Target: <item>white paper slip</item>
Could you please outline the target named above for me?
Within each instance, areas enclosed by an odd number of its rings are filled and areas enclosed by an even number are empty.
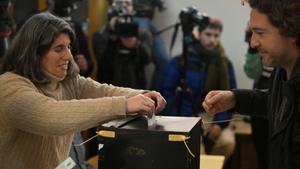
[[[148,117],[148,119],[147,117],[148,127],[152,127],[156,125],[156,117],[154,112],[151,118]]]
[[[65,160],[54,169],[71,169],[75,166],[76,166],[75,162],[73,161],[71,157],[69,157]]]

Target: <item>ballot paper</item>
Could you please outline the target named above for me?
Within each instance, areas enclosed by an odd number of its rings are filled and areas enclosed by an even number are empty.
[[[155,127],[155,126],[157,122],[156,121],[156,116],[154,112],[151,118],[147,117],[148,127]]]

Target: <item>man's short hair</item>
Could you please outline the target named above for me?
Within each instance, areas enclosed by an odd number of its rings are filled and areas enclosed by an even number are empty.
[[[205,27],[200,27],[199,26],[198,31],[201,32],[207,28],[216,29],[220,30],[221,33],[223,29],[223,25],[221,20],[215,17],[209,17],[209,24]]]

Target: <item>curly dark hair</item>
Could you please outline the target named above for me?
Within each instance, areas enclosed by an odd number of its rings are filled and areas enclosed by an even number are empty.
[[[26,23],[22,26],[20,30],[16,35],[4,58],[3,65],[1,73],[4,73],[10,71],[14,72],[29,79],[34,83],[45,83],[49,82],[42,69],[41,58],[50,48],[56,38],[62,33],[68,34],[72,44],[75,39],[75,35],[70,25],[66,21],[51,14],[46,12],[34,15],[26,21]],[[71,77],[76,74],[78,68],[73,60],[69,64],[68,72],[67,77]]]
[[[297,46],[300,47],[300,1],[298,0],[247,0],[251,7],[252,8],[256,9],[267,16],[271,24],[279,29],[280,33],[284,36],[297,38]]]

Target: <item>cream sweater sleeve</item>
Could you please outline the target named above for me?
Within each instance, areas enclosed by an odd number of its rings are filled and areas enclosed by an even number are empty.
[[[92,85],[93,81],[89,80],[80,79],[78,86],[73,89],[78,88],[76,92],[81,93],[83,99],[63,100],[56,100],[43,94],[27,79],[17,75],[9,75],[0,77],[0,100],[1,114],[6,114],[11,125],[19,129],[30,133],[47,136],[52,135],[62,135],[72,133],[76,131],[80,131],[97,125],[102,121],[112,118],[118,115],[125,115],[126,100],[125,96],[116,96],[126,93],[128,96],[136,94],[140,92],[134,91],[130,91],[123,89],[114,89],[113,87],[105,85],[103,86],[97,83]],[[100,92],[104,96],[114,96],[112,97],[108,97],[96,98],[101,96]],[[93,99],[87,99],[90,94]]]
[[[78,87],[77,91],[81,92],[79,94],[78,92],[79,98],[96,98],[103,97],[120,96],[124,96],[128,98],[144,92],[146,92],[146,90],[135,90],[130,88],[118,87],[112,85],[104,84],[99,83],[89,78],[81,77],[83,76],[79,76],[76,78],[76,82],[73,81],[73,83],[78,85]],[[70,86],[74,86],[72,85],[67,85]]]

